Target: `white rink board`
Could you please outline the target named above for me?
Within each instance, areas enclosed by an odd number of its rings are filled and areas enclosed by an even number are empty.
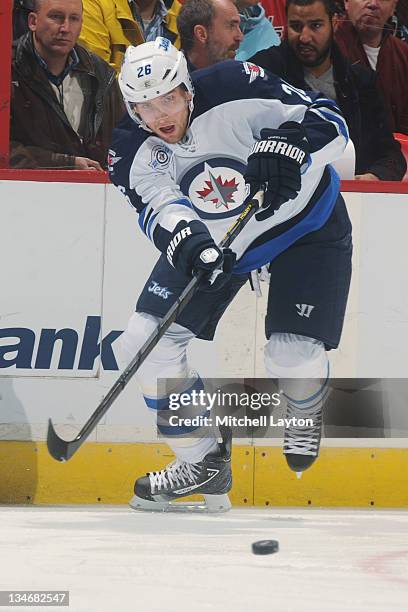
[[[70,329],[77,333],[79,339],[73,366],[76,376],[96,376],[99,365],[97,359],[89,369],[78,369],[80,358],[80,339],[84,336],[85,312],[100,317],[102,312],[103,255],[104,247],[105,185],[51,184],[5,181],[0,183],[1,223],[0,259],[2,263],[0,277],[2,290],[0,298],[0,328],[25,328],[20,332],[19,361],[18,367],[0,368],[1,376],[53,376],[58,370],[59,350],[53,352],[51,365],[45,368],[43,362],[49,352],[38,348],[41,329]],[[12,344],[13,338],[0,338],[0,347]],[[4,358],[13,361],[16,356],[10,351]],[[67,342],[73,344],[71,336]]]
[[[67,435],[77,431],[91,413],[118,375],[118,371],[102,367],[100,358],[93,355],[98,348],[97,331],[100,322],[103,338],[124,328],[147,276],[158,255],[154,248],[142,234],[137,224],[137,216],[112,185],[45,183],[0,181],[1,223],[2,230],[0,285],[0,342],[1,364],[19,357],[25,367],[0,367],[0,437],[4,439],[44,439],[47,419],[51,416],[56,424],[65,424]],[[353,279],[342,343],[330,356],[336,377],[406,377],[408,359],[408,284],[405,280],[405,246],[408,211],[406,194],[345,194],[354,229]],[[245,287],[223,319],[213,343],[195,341],[191,349],[191,361],[203,377],[244,377],[263,376],[263,317],[265,298],[258,299]],[[155,440],[150,420],[136,384],[132,381],[98,427],[93,439],[112,441]],[[71,367],[60,368],[61,340],[52,352],[47,344],[46,329],[68,330],[64,364]],[[103,356],[109,366],[119,359],[117,338]],[[46,364],[51,352],[50,367],[35,367]]]

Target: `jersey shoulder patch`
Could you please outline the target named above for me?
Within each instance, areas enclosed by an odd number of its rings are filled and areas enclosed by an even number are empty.
[[[196,93],[194,100],[193,118],[202,114],[211,108],[233,101],[261,97],[270,97],[270,88],[274,78],[263,69],[250,62],[242,62],[235,60],[228,60],[197,71],[192,72],[192,78]]]
[[[170,164],[173,152],[164,142],[159,144],[155,144],[151,147],[150,154],[150,160],[148,164],[152,169],[157,170],[163,170],[168,168]]]
[[[250,62],[245,61],[242,65],[245,73],[248,77],[249,83],[251,83],[257,79],[258,77],[263,78],[264,78],[265,74],[265,72],[263,68],[254,64]]]

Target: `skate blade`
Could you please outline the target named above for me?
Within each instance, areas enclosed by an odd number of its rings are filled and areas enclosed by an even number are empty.
[[[226,512],[231,509],[232,505],[227,494],[220,495],[203,495],[204,501],[179,502],[175,501],[152,501],[144,499],[134,495],[128,504],[132,509],[140,511],[167,512],[185,512],[208,513],[213,513],[213,514]]]

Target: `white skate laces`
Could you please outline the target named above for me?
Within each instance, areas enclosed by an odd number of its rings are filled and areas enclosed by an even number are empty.
[[[167,466],[162,470],[158,472],[151,472],[148,474],[151,487],[151,493],[155,494],[168,487],[172,488],[184,485],[196,484],[200,473],[200,469],[198,465],[181,461],[176,459],[176,460]]]
[[[318,455],[320,442],[322,422],[322,406],[320,401],[317,406],[310,408],[299,408],[288,402],[286,417],[288,419],[293,419],[293,424],[286,426],[285,430],[283,448],[284,454],[310,455],[315,457]],[[302,423],[306,422],[311,421],[310,426]]]
[[[154,511],[190,511],[218,513],[225,512],[231,508],[231,503],[227,495],[232,485],[230,454],[222,449],[217,452],[209,453],[201,460],[194,463],[176,459],[160,471],[149,472],[144,476],[136,480],[134,487],[134,495],[129,504],[132,509]],[[183,497],[193,493],[197,493],[203,496],[204,501],[178,501]]]

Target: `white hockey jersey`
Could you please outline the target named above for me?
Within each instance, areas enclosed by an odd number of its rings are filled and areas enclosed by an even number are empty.
[[[181,142],[171,145],[136,125],[130,118],[126,118],[114,132],[109,166],[111,179],[138,211],[140,227],[162,252],[166,251],[172,232],[180,221],[198,219],[205,222],[215,241],[219,242],[236,217],[242,212],[245,193],[243,175],[250,150],[263,128],[278,128],[286,121],[296,121],[304,126],[309,141],[311,162],[302,177],[302,187],[297,197],[284,203],[272,217],[260,222],[253,217],[230,247],[237,253],[236,273],[243,273],[264,265],[302,236],[321,227],[331,214],[339,192],[339,179],[330,163],[342,155],[348,140],[347,125],[334,101],[297,89],[273,75],[248,62],[228,61],[191,73],[195,89],[194,108],[189,129]]]

